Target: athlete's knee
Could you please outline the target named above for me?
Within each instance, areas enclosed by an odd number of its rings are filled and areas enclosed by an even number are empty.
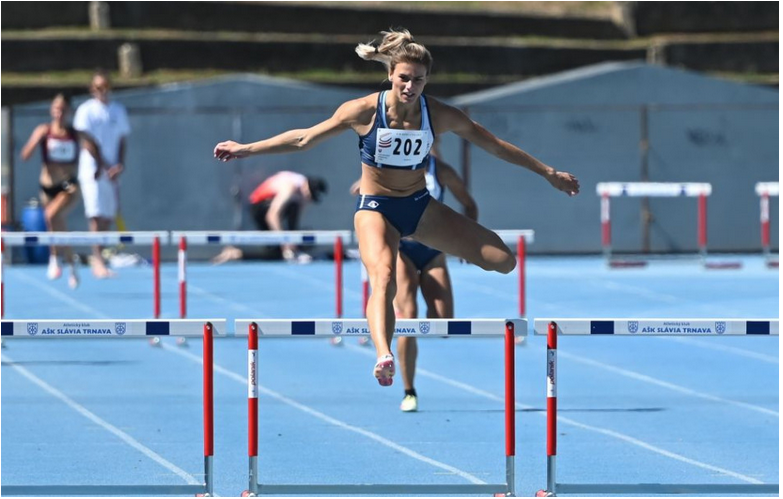
[[[514,255],[510,251],[491,259],[485,259],[480,265],[481,268],[488,271],[495,271],[504,274],[510,274],[515,268],[517,263]]]
[[[397,318],[404,319],[412,319],[417,317],[418,314],[417,305],[414,301],[414,303],[397,303],[395,309],[396,307],[396,314]]]
[[[390,295],[393,299],[396,293],[396,281],[394,271],[391,265],[383,264],[378,264],[368,269],[370,284],[373,290],[383,291]]]
[[[505,259],[500,262],[498,266],[497,271],[504,274],[508,274],[512,272],[515,268],[517,264],[516,257],[512,254],[508,254]]]

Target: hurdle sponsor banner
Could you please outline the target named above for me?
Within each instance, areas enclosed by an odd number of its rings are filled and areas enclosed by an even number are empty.
[[[529,244],[534,243],[535,237],[535,231],[531,230],[493,230],[501,239],[504,243],[511,244],[517,244],[520,237],[524,238],[525,242]]]
[[[169,233],[165,231],[155,232],[17,232],[3,232],[2,238],[4,243],[10,246],[38,246],[61,245],[81,246],[122,244],[129,245],[151,245],[157,236],[161,244],[169,244]]]
[[[290,244],[307,245],[332,244],[340,237],[345,244],[352,241],[352,231],[226,231],[204,232],[175,231],[171,233],[171,240],[175,241],[185,236],[189,245],[229,244],[234,245],[267,245]]]
[[[267,337],[369,336],[370,332],[367,320],[360,319],[236,319],[234,331],[238,336],[246,334],[249,325],[254,322],[258,325],[258,338]],[[395,327],[395,335],[401,336],[438,337],[458,336],[473,337],[479,336],[486,337],[500,337],[505,335],[505,324],[509,322],[514,323],[515,336],[525,336],[527,331],[527,321],[523,319],[397,319]]]
[[[779,182],[758,182],[755,186],[755,191],[757,195],[762,196],[779,196]]]
[[[257,399],[259,395],[258,370],[258,350],[252,349],[248,351],[248,398]]]
[[[150,320],[137,320],[116,319],[108,320],[75,319],[71,320],[2,320],[2,338],[54,338],[77,337],[121,337],[180,336],[199,337],[203,336],[203,325],[208,322],[213,324],[213,336],[226,336],[226,319]]]
[[[603,182],[597,184],[596,189],[597,194],[603,196],[618,197],[622,196],[633,197],[640,197],[644,196],[655,197],[678,197],[683,196],[688,197],[707,196],[711,195],[712,187],[710,183],[667,183],[645,182]]]
[[[534,323],[534,335],[546,335],[549,322],[557,323],[557,334],[562,335],[613,335],[636,336],[712,336],[747,335],[779,335],[779,319],[724,319],[720,318],[698,319],[673,319],[536,319]]]

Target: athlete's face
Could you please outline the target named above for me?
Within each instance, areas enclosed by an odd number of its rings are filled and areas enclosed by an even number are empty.
[[[389,76],[393,90],[401,102],[406,103],[413,103],[420,96],[427,82],[427,68],[423,64],[402,62],[397,64],[392,72]]]
[[[52,103],[50,109],[50,115],[54,121],[60,122],[64,121],[67,115],[69,109],[67,103],[62,99],[55,99]]]

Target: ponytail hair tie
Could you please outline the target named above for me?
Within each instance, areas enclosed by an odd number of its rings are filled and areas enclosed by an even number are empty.
[[[377,46],[373,48],[375,49],[374,50],[377,55],[379,52],[379,48]]]

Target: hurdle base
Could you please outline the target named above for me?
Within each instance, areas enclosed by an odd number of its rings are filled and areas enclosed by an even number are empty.
[[[630,484],[562,484],[558,483],[555,488],[558,494],[573,494],[577,495],[594,494],[598,495],[611,494],[639,495],[648,494],[681,495],[712,494],[779,494],[779,484],[670,484],[652,483]],[[548,496],[556,496],[552,492],[544,491],[538,492],[548,492]]]
[[[724,262],[705,262],[703,266],[705,269],[712,270],[723,270],[742,269],[742,263],[737,261],[726,261]]]
[[[779,261],[777,260],[771,260],[766,262],[766,266],[769,268],[775,268],[775,269],[779,268]]]
[[[370,496],[375,495],[448,495],[484,494],[494,496],[498,494],[504,497],[509,496],[508,484],[320,484],[276,484],[270,485],[258,484],[256,496],[269,495],[350,495]]]
[[[649,262],[645,260],[622,260],[612,259],[607,262],[608,267],[613,268],[619,269],[632,268],[639,268],[646,267]]]
[[[106,496],[110,495],[121,496],[128,496],[149,495],[153,496],[172,495],[198,495],[205,496],[209,493],[205,484],[199,485],[70,485],[3,485],[0,489],[0,494],[12,496]]]

